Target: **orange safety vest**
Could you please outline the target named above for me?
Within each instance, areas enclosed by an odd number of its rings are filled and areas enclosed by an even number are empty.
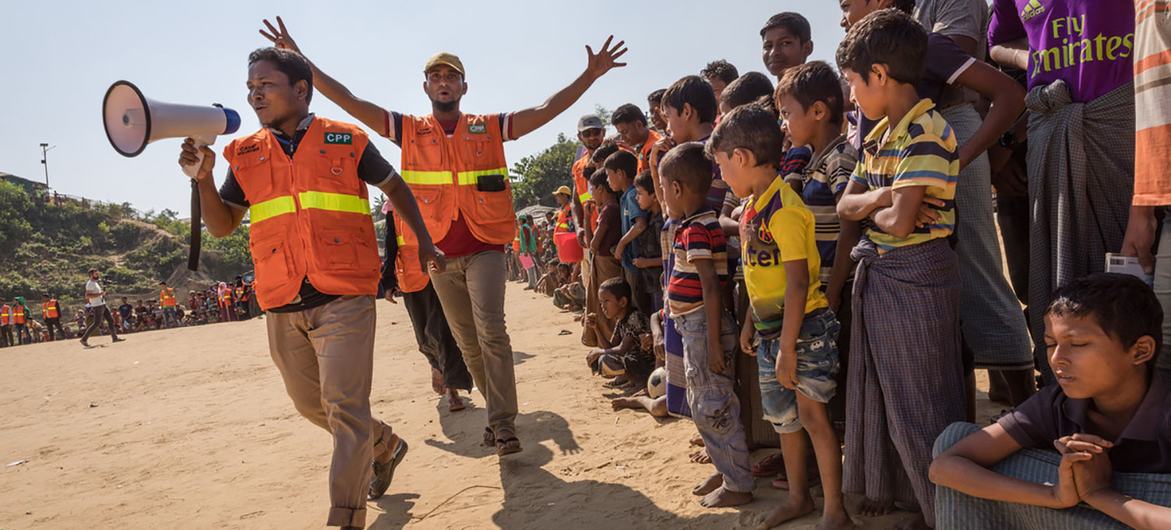
[[[648,129],[648,135],[640,150],[636,153],[638,160],[637,172],[640,174],[650,169],[650,156],[653,146],[662,139],[654,130]]]
[[[408,244],[405,237],[399,233],[396,237],[398,248],[395,263],[395,272],[399,288],[404,293],[412,293],[422,291],[429,283],[429,275],[423,271],[418,260],[418,244]]]
[[[17,325],[23,325],[26,323],[24,305],[18,304],[12,307],[14,307],[13,323]]]
[[[569,223],[572,213],[571,206],[568,204],[559,210],[557,217],[554,232],[568,232],[570,227]]]
[[[380,263],[368,199],[367,184],[358,177],[357,166],[368,142],[366,134],[356,125],[315,117],[306,131],[294,156],[288,157],[268,128],[232,141],[223,152],[250,206],[250,247],[255,269],[254,288],[259,306],[264,310],[289,304],[296,298],[305,277],[320,292],[333,295],[375,296],[380,276]]]
[[[0,309],[0,325],[6,326],[11,324],[11,307],[5,303]]]
[[[497,115],[475,115],[463,114],[454,133],[449,139],[435,116],[404,116],[402,130],[399,137],[402,149],[402,177],[410,187],[432,240],[437,242],[442,241],[449,231],[452,222],[462,215],[471,234],[480,241],[491,244],[506,244],[515,237],[516,231],[510,181],[503,146],[503,136]],[[417,244],[417,239],[401,217],[396,215],[396,230],[409,244]],[[484,185],[500,189],[483,189]]]
[[[42,314],[44,319],[54,319],[59,318],[59,307],[56,299],[51,299],[47,302],[42,303]]]
[[[160,291],[159,299],[161,307],[167,308],[171,308],[175,307],[177,303],[174,295],[173,288],[165,288]]]
[[[595,230],[597,225],[598,212],[592,201],[592,195],[589,190],[589,175],[585,175],[585,169],[589,162],[590,156],[593,152],[587,151],[572,165],[572,174],[574,179],[575,191],[587,217],[591,230]]]
[[[236,287],[232,289],[237,301],[243,301],[245,297],[245,287]]]

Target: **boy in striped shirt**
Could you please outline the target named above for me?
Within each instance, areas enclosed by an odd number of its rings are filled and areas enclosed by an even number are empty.
[[[660,170],[663,195],[669,213],[677,223],[671,248],[674,258],[667,288],[667,310],[682,338],[687,388],[687,401],[708,453],[717,472],[693,490],[705,507],[725,507],[745,504],[751,501],[754,482],[749,466],[749,455],[745,433],[740,420],[740,405],[735,393],[734,355],[736,328],[724,297],[729,278],[725,237],[717,213],[706,204],[714,170],[701,142],[688,142],[673,148],[662,160]]]
[[[848,378],[844,480],[845,493],[864,493],[863,516],[888,512],[897,501],[918,505],[926,526],[934,527],[934,489],[927,476],[934,439],[951,423],[966,418],[958,319],[960,284],[957,256],[948,242],[955,226],[955,191],[959,166],[954,132],[928,99],[920,99],[915,87],[923,73],[928,34],[913,18],[897,10],[888,9],[873,13],[852,26],[837,51],[837,62],[850,86],[853,99],[867,118],[880,121],[865,139],[861,158],[836,210],[845,221],[870,221],[861,241],[850,254],[858,262],[853,299],[854,322]],[[911,487],[891,487],[905,482]]]

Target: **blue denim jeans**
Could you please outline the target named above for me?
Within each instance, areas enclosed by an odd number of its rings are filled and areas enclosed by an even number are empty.
[[[772,424],[779,434],[788,434],[803,429],[798,415],[797,390],[810,399],[822,403],[828,403],[835,395],[837,386],[835,376],[839,369],[837,341],[841,326],[830,309],[819,309],[805,316],[796,345],[798,386],[796,391],[784,387],[778,382],[776,370],[780,344],[779,339],[762,340],[758,348],[757,361],[764,419]]]
[[[704,441],[707,452],[717,470],[723,475],[725,489],[738,492],[750,492],[755,484],[751,474],[746,436],[740,417],[740,404],[735,393],[734,350],[736,344],[735,325],[727,313],[721,318],[721,352],[709,352],[707,335],[709,322],[703,309],[673,318],[682,339],[687,387],[687,400],[695,423]],[[712,373],[707,361],[711,354],[723,355],[726,367],[722,373]]]

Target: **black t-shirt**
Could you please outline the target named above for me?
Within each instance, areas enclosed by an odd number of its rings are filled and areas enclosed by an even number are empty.
[[[372,143],[367,143],[361,155],[357,169],[359,178],[370,185],[381,186],[398,175],[395,169],[380,153]],[[287,313],[305,310],[324,305],[338,298],[340,296],[323,293],[317,290],[306,277],[303,281],[297,297],[289,304],[267,310],[276,313]],[[239,209],[247,209],[250,205],[234,174],[229,170],[226,178],[218,193],[224,202]],[[281,131],[270,129],[287,156],[293,157],[300,142],[312,121],[314,115],[310,114],[299,126],[293,138],[289,139]]]
[[[119,306],[118,310],[120,314],[123,319],[129,319],[133,311],[133,306],[128,303],[126,303]]]

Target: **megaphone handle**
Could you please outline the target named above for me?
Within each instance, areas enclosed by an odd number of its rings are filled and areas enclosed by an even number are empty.
[[[201,215],[201,202],[197,180],[191,179],[191,195],[190,204],[191,210],[190,223],[188,269],[192,271],[197,271],[198,269],[201,246],[202,216]]]
[[[203,160],[203,153],[198,149],[213,144],[216,137],[193,137],[197,151],[197,163],[181,167],[184,173],[191,178],[191,196],[190,205],[191,206],[189,244],[188,269],[192,271],[198,270],[201,247],[201,236],[202,228],[201,205],[198,184],[195,178]]]
[[[203,155],[199,148],[212,145],[215,141],[215,137],[196,136],[192,138],[195,142],[194,145],[197,149],[196,154],[197,160],[194,164],[181,166],[184,174],[193,179],[196,177],[198,170],[202,164],[203,160]]]

